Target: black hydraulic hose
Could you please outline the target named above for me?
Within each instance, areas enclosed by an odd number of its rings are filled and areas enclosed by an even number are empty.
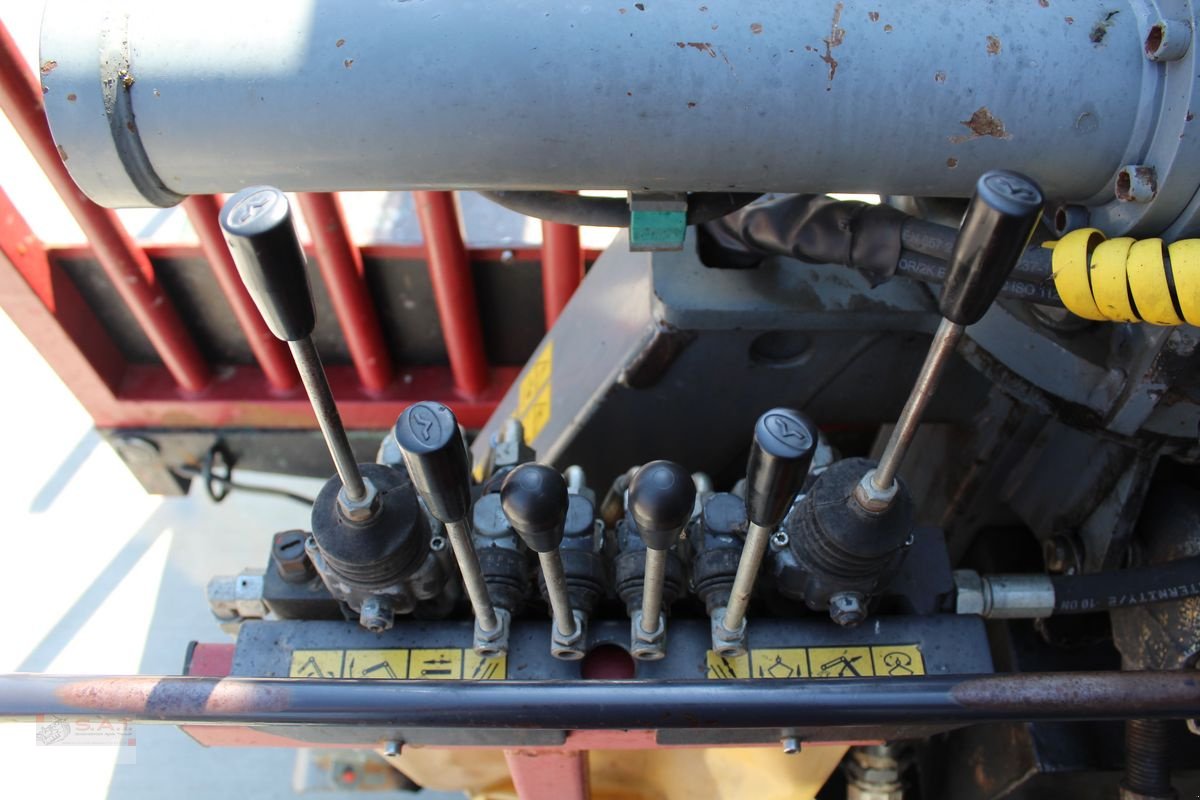
[[[550,222],[581,226],[627,228],[630,224],[630,210],[626,198],[592,197],[549,191],[477,191],[480,195],[505,208],[524,215]],[[688,196],[687,225],[697,225],[712,221],[746,206],[761,195],[756,193],[715,192],[711,193],[694,193]]]
[[[909,216],[889,206],[839,200],[823,195],[795,195],[752,205],[698,228],[698,256],[710,268],[740,269],[757,267],[767,256],[779,255],[807,262],[842,264],[859,270],[875,286],[897,274],[927,283],[944,283],[948,260],[957,233],[954,229]],[[1052,282],[1048,250],[1030,247],[1003,287],[999,296],[1047,305],[1063,305]]]
[[[998,296],[1013,299],[1027,301],[1050,306],[1063,306],[1061,298],[1049,277],[1035,278],[1024,277],[1015,270],[1003,285]],[[914,250],[904,249],[897,263],[896,274],[927,283],[942,284],[948,269],[947,261]]]
[[[1183,599],[1200,596],[1200,555],[1153,565],[1099,573],[1051,577],[1055,599],[1054,614],[1086,613]]]
[[[956,229],[926,220],[910,217],[905,220],[901,229],[901,240],[904,248],[946,262],[950,257],[957,234]],[[1027,249],[1011,273],[1012,278],[1027,280],[1032,283],[1042,283],[1052,276],[1051,250],[1038,246],[1034,246]]]

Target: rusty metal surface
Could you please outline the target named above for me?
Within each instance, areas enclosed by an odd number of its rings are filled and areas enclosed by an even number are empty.
[[[1200,716],[1200,676],[1190,672],[1080,672],[1076,673],[1028,673],[986,677],[938,676],[911,678],[798,681],[637,681],[460,682],[451,689],[436,681],[297,680],[293,679],[18,675],[0,676],[0,719],[27,720],[41,715],[82,713],[142,721],[219,724],[321,724],[330,726],[379,724],[470,729],[726,729],[879,723],[954,722],[967,723],[1003,720],[1161,718]]]

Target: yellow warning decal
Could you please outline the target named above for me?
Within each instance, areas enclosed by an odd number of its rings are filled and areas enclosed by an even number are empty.
[[[887,677],[926,675],[923,655],[918,644],[836,647],[753,648],[748,655],[734,657],[722,656],[710,650],[706,656],[707,678],[712,679],[777,679]]]
[[[289,677],[410,680],[505,680],[507,676],[507,657],[503,654],[493,657],[481,657],[471,649],[449,648],[410,649],[293,650],[289,673]]]
[[[525,434],[525,442],[531,444],[545,427],[551,417],[551,396],[553,357],[553,340],[546,342],[542,349],[529,366],[519,385],[517,409],[514,416],[522,422]]]

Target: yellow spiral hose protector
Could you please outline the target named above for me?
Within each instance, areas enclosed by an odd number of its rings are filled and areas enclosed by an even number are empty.
[[[1143,321],[1154,325],[1171,326],[1185,324],[1200,325],[1200,239],[1183,240],[1167,245],[1160,239],[1137,240],[1125,237],[1107,240],[1101,231],[1091,228],[1075,230],[1051,244],[1053,280],[1064,305],[1077,316],[1098,321],[1133,322]]]

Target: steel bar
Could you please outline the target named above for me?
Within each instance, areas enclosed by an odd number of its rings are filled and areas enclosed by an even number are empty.
[[[933,676],[873,679],[637,681],[460,682],[451,687],[439,681],[326,680],[15,674],[0,676],[0,721],[30,720],[42,715],[77,715],[170,723],[371,725],[489,729],[727,729],[910,723],[968,723],[1022,720],[1178,719],[1200,716],[1200,677],[1191,671],[1171,672],[1074,672],[1026,673],[986,676]]]
[[[311,403],[314,414],[325,440],[347,496],[352,501],[359,501],[367,497],[367,489],[358,467],[358,463],[349,442],[319,356],[310,336],[288,343]]]
[[[542,250],[542,284],[545,320],[547,329],[551,328],[584,276],[584,260],[580,242],[579,227],[549,222],[542,222],[543,245]]]
[[[544,576],[549,603],[556,628],[562,636],[569,637],[575,634],[575,619],[571,608],[566,577],[560,552],[555,550],[537,554]]]
[[[453,192],[415,191],[413,196],[427,252],[429,272],[448,356],[458,389],[465,397],[476,397],[488,387],[489,375],[475,295],[473,278],[461,230]]]
[[[136,244],[113,212],[97,205],[77,186],[64,165],[70,154],[54,143],[46,118],[41,87],[32,80],[21,53],[5,27],[0,23],[0,106],[86,236],[101,266],[154,348],[181,388],[193,392],[203,390],[211,381],[211,371],[171,302],[155,278],[150,260]],[[52,62],[46,62],[42,70],[53,69]]]
[[[658,628],[658,621],[661,613],[668,551],[647,548],[644,573],[642,605],[642,617],[641,626],[644,633],[653,634]]]
[[[446,523],[447,534],[452,546],[475,617],[481,629],[486,632],[495,631],[499,624],[481,568],[471,538],[471,529],[465,521]]]
[[[722,624],[726,631],[736,633],[743,624],[750,597],[772,532],[760,525],[751,523],[748,527],[745,541]]]
[[[299,378],[286,345],[270,333],[238,274],[220,228],[218,218],[222,203],[215,195],[196,195],[188,198],[181,204],[198,238],[201,248],[258,364],[273,388],[286,392],[296,388]]]
[[[918,377],[877,466],[871,474],[871,481],[877,490],[886,491],[893,485],[895,476],[919,425],[924,412],[936,389],[942,373],[964,331],[964,327],[944,318],[940,323]]]
[[[380,392],[389,385],[394,375],[393,363],[384,338],[375,307],[371,299],[365,280],[361,253],[350,240],[342,211],[336,195],[328,193],[299,193],[297,202],[307,224],[316,253],[316,261],[328,291],[333,310],[343,334],[352,360],[363,384],[369,391]]]

